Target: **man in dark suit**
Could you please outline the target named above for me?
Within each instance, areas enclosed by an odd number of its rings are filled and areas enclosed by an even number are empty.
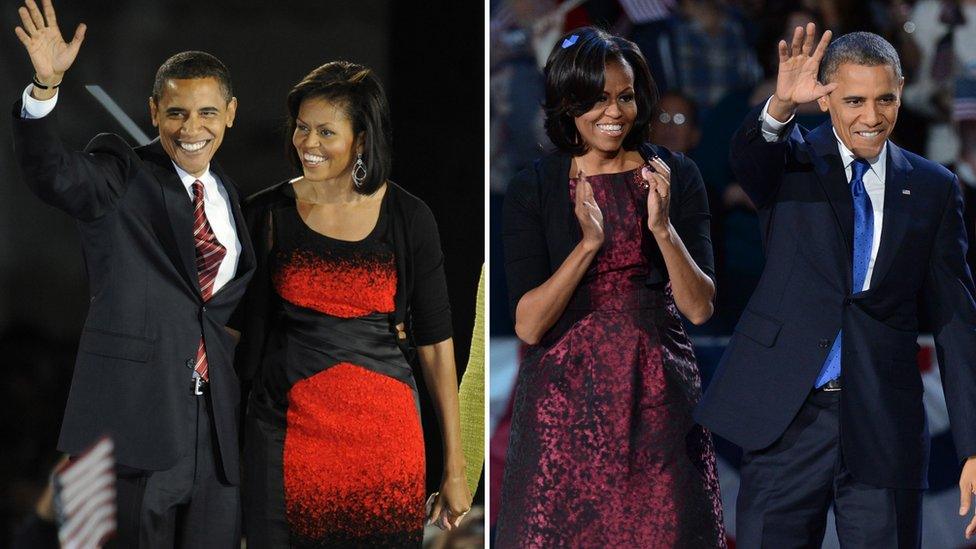
[[[701,423],[744,449],[736,522],[739,547],[818,547],[823,538],[828,508],[833,504],[840,543],[853,547],[914,547],[920,544],[921,491],[927,487],[928,438],[916,359],[920,306],[932,325],[957,451],[962,462],[960,515],[969,511],[976,475],[976,308],[972,278],[965,262],[966,241],[958,179],[949,171],[887,141],[897,119],[903,80],[897,52],[882,37],[868,33],[850,33],[831,43],[828,30],[814,50],[814,25],[796,29],[791,44],[779,43],[779,72],[775,95],[750,114],[734,138],[730,157],[738,180],[758,208],[767,260],[762,276],[695,415]],[[816,100],[832,120],[809,132],[792,121],[797,105]],[[968,538],[976,529],[976,518],[964,530]]]
[[[43,0],[43,13],[33,0],[27,0],[16,33],[29,54],[36,75],[13,110],[14,147],[26,182],[41,199],[77,219],[90,284],[90,307],[83,330],[58,449],[76,456],[105,433],[114,439],[118,466],[118,545],[122,547],[236,547],[240,542],[238,419],[240,388],[232,367],[235,339],[224,326],[242,295],[255,263],[240,209],[238,192],[229,177],[211,160],[233,120],[237,104],[226,67],[212,55],[190,51],[175,55],[160,66],[148,106],[160,138],[134,150],[119,136],[102,134],[94,138],[82,153],[67,151],[58,137],[55,106],[58,87],[79,51],[85,32],[81,24],[70,44],[63,41],[50,0]]]

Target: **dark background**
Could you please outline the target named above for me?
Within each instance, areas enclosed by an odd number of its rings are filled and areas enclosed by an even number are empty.
[[[149,120],[147,102],[156,68],[171,54],[195,48],[213,53],[230,68],[239,105],[237,118],[215,158],[247,195],[296,174],[285,158],[285,98],[289,88],[314,67],[331,60],[346,59],[372,67],[383,82],[391,104],[394,140],[394,180],[427,202],[439,223],[454,320],[454,338],[459,371],[466,365],[473,324],[475,291],[484,254],[484,9],[479,2],[406,3],[369,0],[342,2],[234,2],[227,0],[165,1],[149,2],[94,0],[84,2],[63,0],[55,4],[61,29],[69,40],[79,22],[88,24],[88,34],[75,63],[66,75],[57,106],[63,140],[69,148],[80,149],[98,132],[113,132],[131,138],[84,89],[85,84],[100,84],[150,137],[157,135]],[[5,544],[23,512],[30,508],[56,457],[55,445],[80,330],[86,313],[87,285],[76,228],[69,216],[44,204],[28,191],[13,160],[9,114],[0,118],[0,364],[4,377],[0,391],[0,547]],[[11,106],[29,82],[32,72],[28,56],[12,30],[20,22],[15,1],[4,0],[0,13],[0,100]],[[438,481],[441,454],[429,428],[429,485]]]

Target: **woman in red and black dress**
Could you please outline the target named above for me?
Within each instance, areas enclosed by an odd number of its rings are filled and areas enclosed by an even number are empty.
[[[645,142],[657,94],[644,58],[633,43],[589,27],[568,33],[556,44],[546,66],[546,130],[558,150],[516,177],[507,190],[503,221],[503,240],[510,301],[517,335],[529,345],[518,374],[496,538],[498,548],[545,547],[655,547],[712,548],[725,546],[716,464],[710,435],[691,418],[700,396],[699,371],[680,314],[699,325],[711,316],[714,285],[706,192],[696,165],[685,156]]]
[[[240,315],[243,334],[239,354],[244,379],[252,384],[246,417],[243,486],[246,536],[250,547],[419,547],[425,518],[425,458],[416,387],[408,357],[412,338],[439,418],[445,446],[445,472],[429,519],[449,529],[470,506],[471,497],[465,482],[450,315],[437,228],[426,204],[386,179],[390,165],[387,103],[379,82],[367,67],[333,61],[314,70],[293,88],[288,97],[294,161],[304,175],[272,187],[252,197],[245,208],[251,235],[259,251],[259,267]]]

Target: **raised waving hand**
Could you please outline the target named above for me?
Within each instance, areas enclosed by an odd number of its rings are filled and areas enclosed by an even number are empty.
[[[836,88],[836,84],[822,84],[817,79],[821,61],[832,35],[830,30],[825,31],[814,50],[816,27],[811,21],[805,27],[796,27],[790,44],[783,40],[778,43],[779,62],[776,88],[768,113],[778,120],[786,122],[798,105],[814,101],[830,93]]]
[[[15,32],[27,51],[36,74],[37,81],[46,86],[52,86],[60,84],[63,74],[68,70],[75,60],[85,36],[86,24],[79,24],[71,41],[66,43],[58,26],[55,11],[50,0],[42,0],[43,13],[34,0],[25,0],[25,5],[17,9],[23,25],[15,27]]]

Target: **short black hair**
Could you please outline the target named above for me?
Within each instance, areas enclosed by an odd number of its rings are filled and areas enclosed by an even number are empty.
[[[633,69],[637,118],[623,142],[624,150],[635,150],[648,139],[650,123],[658,97],[657,88],[644,57],[635,43],[619,36],[615,36],[594,27],[582,27],[569,32],[558,40],[549,57],[545,69],[545,130],[551,141],[559,150],[578,156],[586,152],[587,148],[575,125],[575,119],[591,109],[604,92],[606,64],[612,62],[625,62]]]
[[[287,97],[288,121],[288,152],[290,161],[296,169],[301,170],[301,160],[291,141],[297,126],[298,112],[303,101],[314,98],[322,98],[334,103],[345,111],[356,137],[364,136],[363,159],[366,169],[366,175],[362,186],[353,186],[357,192],[368,195],[374,193],[387,179],[391,170],[391,144],[390,117],[387,99],[382,86],[372,70],[362,65],[346,61],[332,61],[313,70],[291,89]]]
[[[216,79],[220,86],[224,98],[228,103],[233,97],[233,88],[230,73],[226,66],[214,56],[208,53],[200,51],[185,51],[176,54],[167,59],[158,69],[155,78],[152,95],[154,101],[158,104],[166,81],[172,79],[194,79],[211,77]]]
[[[889,42],[879,35],[868,32],[852,32],[841,36],[834,40],[828,45],[819,68],[818,81],[825,84],[831,80],[841,64],[848,63],[865,66],[890,66],[897,80],[902,79],[902,69],[897,51]]]

